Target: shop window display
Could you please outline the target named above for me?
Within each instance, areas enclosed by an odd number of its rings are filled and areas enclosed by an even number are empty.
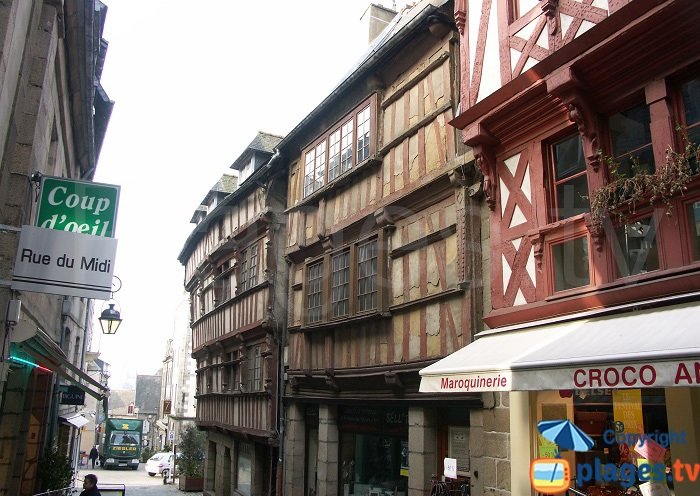
[[[538,440],[538,458],[549,458],[557,456],[568,460],[571,466],[572,484],[589,496],[621,496],[650,480],[673,490],[671,444],[682,441],[682,433],[669,432],[664,389],[627,389],[623,390],[603,389],[580,390],[538,393],[538,420],[553,420],[552,416],[571,420],[594,440],[594,446],[590,451],[576,452],[564,450],[542,439]]]
[[[340,456],[340,494],[344,496],[407,496],[408,463],[407,410],[403,409],[360,407],[347,407],[341,411],[340,420],[341,441]]]

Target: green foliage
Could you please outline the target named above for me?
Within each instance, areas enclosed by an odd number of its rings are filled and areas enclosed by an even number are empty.
[[[40,492],[60,489],[68,487],[72,485],[73,472],[70,460],[67,456],[61,453],[54,447],[48,447],[39,462],[37,476],[39,482]]]
[[[682,152],[676,152],[671,147],[667,149],[664,162],[658,165],[653,173],[640,166],[638,157],[632,157],[632,176],[622,175],[618,170],[620,164],[610,157],[604,155],[599,151],[600,162],[606,164],[610,174],[610,181],[590,195],[590,202],[592,225],[594,229],[599,229],[606,217],[613,217],[620,222],[624,222],[629,214],[634,214],[637,204],[647,202],[651,205],[658,201],[665,203],[667,216],[672,214],[672,198],[685,191],[690,180],[697,171],[692,171],[691,162],[700,163],[700,145],[689,142],[684,135],[683,140],[685,145]]]
[[[202,477],[203,475],[205,453],[206,441],[206,433],[197,429],[195,426],[189,426],[182,435],[178,448],[180,455],[178,465],[180,474],[189,477]]]

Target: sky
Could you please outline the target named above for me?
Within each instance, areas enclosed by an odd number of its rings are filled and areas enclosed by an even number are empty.
[[[118,247],[114,273],[122,282],[122,288],[114,293],[123,321],[116,335],[105,336],[96,328],[91,349],[111,365],[111,389],[134,388],[136,374],[154,374],[162,364],[167,340],[173,336],[176,326],[186,326],[188,307],[183,287],[184,269],[176,258],[195,225],[188,223],[196,207],[224,172],[233,173],[229,167],[260,131],[283,135],[292,129],[330,93],[367,49],[366,29],[360,19],[371,2],[363,0],[277,0],[242,2],[234,0],[102,0],[109,6],[103,35],[109,43],[101,83],[115,104],[98,163],[94,181],[121,185],[116,234]],[[106,306],[99,300],[94,307],[97,315]],[[392,9],[394,1],[374,1]],[[398,10],[407,2],[396,0]]]

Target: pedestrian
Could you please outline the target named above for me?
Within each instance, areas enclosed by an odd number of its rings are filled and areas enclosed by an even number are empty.
[[[99,455],[98,453],[97,446],[93,446],[90,452],[89,457],[92,463],[92,469],[95,469],[96,460],[98,459]]]
[[[88,474],[84,476],[83,485],[83,490],[80,494],[80,496],[101,496],[101,495],[97,486],[97,476],[93,474]]]

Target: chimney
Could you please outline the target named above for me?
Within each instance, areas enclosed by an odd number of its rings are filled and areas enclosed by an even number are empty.
[[[396,16],[397,12],[395,10],[371,3],[360,19],[368,34],[368,44],[371,44],[374,40],[392,20]]]

